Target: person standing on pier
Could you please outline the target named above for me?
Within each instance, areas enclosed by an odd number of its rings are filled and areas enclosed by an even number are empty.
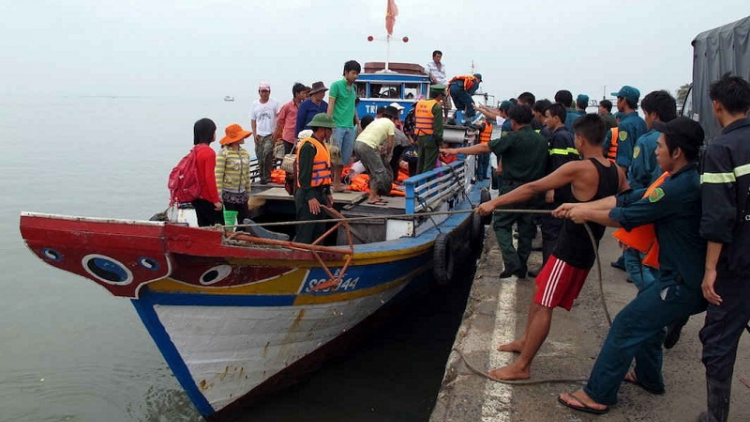
[[[517,105],[510,108],[509,113],[514,131],[507,135],[493,140],[486,144],[480,144],[468,147],[442,149],[441,152],[454,155],[458,154],[475,155],[488,152],[493,152],[502,159],[503,171],[503,183],[499,191],[502,196],[527,183],[544,177],[548,156],[548,146],[546,140],[530,126],[533,116],[531,108],[525,105]],[[527,273],[527,262],[531,252],[533,239],[536,233],[533,215],[527,214],[498,212],[493,215],[492,223],[503,257],[505,267],[499,278],[508,278],[515,276],[520,279],[525,278]],[[545,190],[515,203],[515,208],[536,208]],[[515,223],[518,228],[518,248],[514,248],[512,228]]]
[[[721,134],[707,147],[703,157],[701,183],[703,213],[700,225],[701,236],[709,242],[702,285],[703,294],[709,303],[704,326],[700,332],[700,339],[703,345],[702,360],[706,370],[707,399],[708,410],[700,416],[699,422],[724,422],[728,420],[732,377],[740,337],[750,321],[750,257],[747,252],[750,248],[750,155],[750,83],[739,77],[731,77],[727,75],[710,86],[709,96],[713,104],[713,114],[723,129]]]
[[[510,365],[490,371],[490,376],[502,380],[529,379],[532,361],[548,335],[553,311],[558,306],[570,311],[595,260],[596,251],[584,226],[565,219],[552,254],[536,279],[537,289],[530,307],[526,329],[522,337],[499,347],[499,351],[520,353],[519,358]],[[481,215],[488,215],[494,211],[496,217],[502,214],[502,209],[495,209],[514,205],[521,208],[530,200],[551,190],[570,186],[571,195],[570,200],[577,202],[587,202],[609,197],[628,188],[624,172],[615,165],[604,158],[600,147],[608,127],[597,114],[587,114],[574,122],[576,148],[585,159],[568,162],[546,177],[521,185],[510,191],[501,191],[502,195],[479,206],[475,211]],[[591,223],[590,227],[597,242],[602,238],[605,228],[601,225]],[[524,215],[531,220],[531,215],[505,213],[505,215]],[[513,163],[509,156],[505,168]],[[543,153],[547,153],[545,141]],[[519,223],[519,236],[522,227]]]

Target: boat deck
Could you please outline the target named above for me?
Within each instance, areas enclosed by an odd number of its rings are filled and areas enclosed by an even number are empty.
[[[388,203],[385,205],[371,205],[366,203],[367,194],[363,192],[349,191],[351,192],[337,192],[333,194],[334,202],[338,204],[344,203],[343,214],[372,215],[399,214],[404,213],[405,207],[405,197],[383,197]],[[294,197],[288,194],[286,190],[282,187],[269,187],[255,194],[254,197],[261,198],[268,200],[289,201],[294,201]],[[264,185],[268,187],[274,185]]]

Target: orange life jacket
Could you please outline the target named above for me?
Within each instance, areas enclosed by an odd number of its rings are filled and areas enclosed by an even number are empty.
[[[316,187],[332,184],[331,160],[327,146],[311,136],[301,140],[298,145],[298,151],[300,151],[305,143],[310,143],[315,147],[316,153],[313,159],[311,187]],[[301,187],[299,180],[299,160],[296,161],[297,183],[297,187]]]
[[[611,130],[611,141],[609,149],[606,153],[606,158],[614,163],[616,159],[618,147],[619,135],[619,127],[614,127],[609,130]]]
[[[480,134],[479,139],[480,139],[480,143],[484,144],[489,142],[492,134],[493,126],[491,122],[487,121],[485,124],[485,128],[484,129]]]
[[[474,87],[474,85],[479,83],[477,78],[472,75],[465,75],[463,76],[458,76],[454,77],[449,81],[449,85],[455,81],[462,80],[463,80],[463,86],[464,90],[468,92],[470,89]]]
[[[658,257],[659,251],[659,245],[656,237],[654,224],[647,224],[633,228],[629,232],[622,228],[615,231],[613,236],[627,246],[645,254],[642,264],[658,269],[659,267]],[[645,192],[642,198],[646,198],[652,194],[656,188],[662,185],[669,173],[664,172],[657,180],[653,182]]]
[[[433,113],[432,109],[438,102],[434,99],[427,100],[421,100],[416,103],[415,108],[415,126],[414,133],[419,136],[424,135],[431,135],[435,132],[433,128],[435,115]]]

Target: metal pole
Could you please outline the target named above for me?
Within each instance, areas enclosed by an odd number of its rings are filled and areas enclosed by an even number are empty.
[[[386,39],[387,47],[386,59],[385,66],[385,71],[388,72],[389,70],[389,62],[390,46],[390,42],[391,36],[392,35],[388,34]]]

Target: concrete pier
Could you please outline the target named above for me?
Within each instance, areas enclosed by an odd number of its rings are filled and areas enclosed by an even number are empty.
[[[607,415],[597,416],[570,410],[557,402],[557,394],[578,390],[583,382],[551,383],[522,386],[502,384],[477,375],[462,359],[461,354],[476,368],[485,372],[512,362],[518,355],[496,351],[497,347],[521,335],[525,328],[527,311],[535,290],[534,279],[500,281],[498,276],[503,269],[502,258],[493,232],[488,230],[482,255],[460,329],[447,365],[441,389],[429,422],[588,421],[608,422],[643,421],[695,421],[700,412],[704,410],[706,401],[704,367],[701,362],[701,344],[697,335],[703,324],[704,314],[693,316],[683,331],[681,339],[673,349],[665,350],[663,370],[667,392],[661,396],[651,395],[635,385],[622,384],[619,394],[619,402]],[[570,312],[559,308],[554,311],[551,331],[532,367],[531,379],[576,379],[588,376],[609,328],[600,300],[598,272],[594,266],[576,304]],[[626,281],[626,273],[609,266],[620,252],[609,230],[600,245],[605,298],[612,318],[636,295],[636,288]],[[746,332],[741,341],[734,373],[730,421],[750,421],[750,336]],[[533,252],[529,267],[534,269],[541,261],[541,253]]]

